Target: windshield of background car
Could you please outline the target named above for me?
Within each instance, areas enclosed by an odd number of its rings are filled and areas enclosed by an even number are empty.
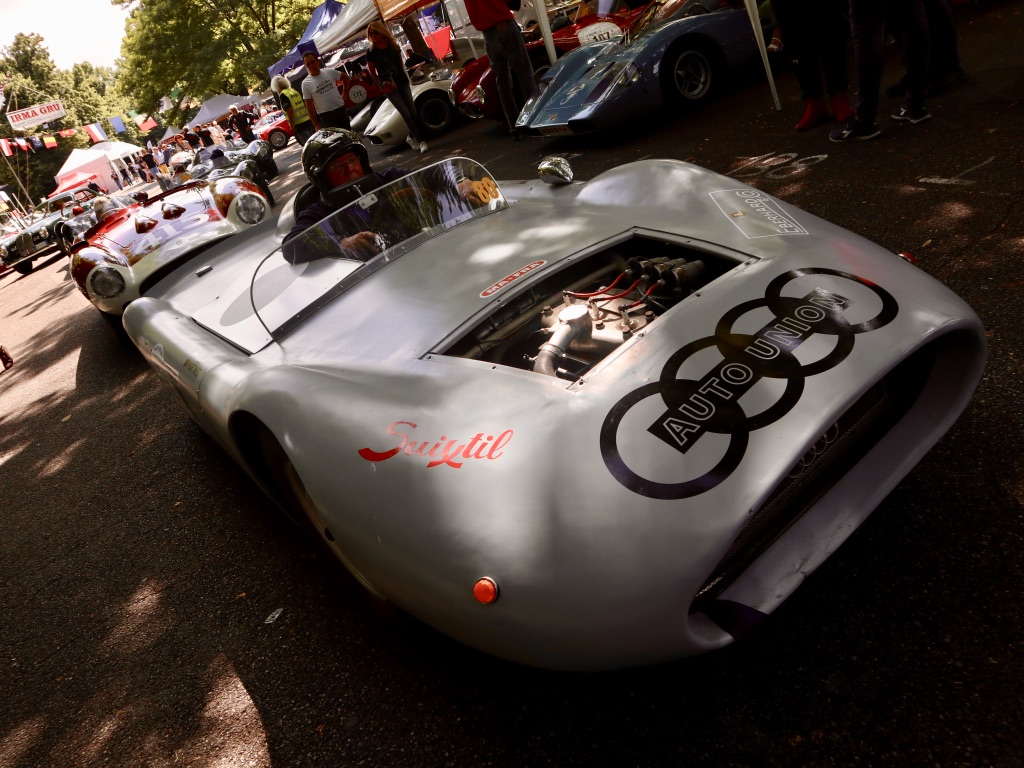
[[[624,38],[627,43],[642,35],[648,28],[671,19],[706,13],[713,10],[732,6],[732,0],[654,0],[635,20],[626,33]]]
[[[367,192],[363,196],[283,244],[262,263],[252,281],[250,297],[264,330],[275,338],[289,331],[348,288],[429,240],[468,221],[508,207],[506,201],[490,173],[482,165],[466,158],[452,158],[419,170],[400,179]]]

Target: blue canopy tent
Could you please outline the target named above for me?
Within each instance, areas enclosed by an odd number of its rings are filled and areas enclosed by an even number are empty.
[[[302,64],[302,54],[298,48],[329,26],[347,6],[337,0],[326,0],[323,4],[314,9],[311,19],[299,41],[287,54],[268,69],[270,77],[279,74],[284,74],[296,68]]]

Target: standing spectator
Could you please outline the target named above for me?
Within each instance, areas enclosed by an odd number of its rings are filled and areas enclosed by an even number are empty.
[[[203,147],[209,148],[214,146],[215,143],[213,139],[212,133],[208,125],[198,125],[193,129],[198,136]]]
[[[123,181],[123,187],[121,188],[126,188],[132,185],[132,179],[126,166],[120,169],[120,174]]]
[[[209,125],[209,129],[212,137],[215,144],[223,146],[225,134],[223,128],[216,122],[211,122]]]
[[[424,133],[418,119],[411,91],[411,83],[407,74],[399,45],[385,24],[380,21],[374,21],[367,26],[367,35],[372,47],[367,53],[367,64],[370,74],[379,85],[386,96],[405,121],[409,131],[407,141],[410,146],[422,154],[429,148],[423,139]]]
[[[230,115],[228,119],[229,124],[233,129],[237,131],[242,140],[247,144],[255,140],[255,136],[252,130],[252,117],[248,112],[239,110],[238,106],[234,104],[230,106]]]
[[[87,185],[87,188],[94,192],[98,195],[102,193],[102,189],[95,180],[90,180]]]
[[[309,115],[316,129],[320,130],[326,127],[350,129],[350,122],[345,105],[344,99],[339,91],[337,83],[342,80],[346,86],[349,80],[348,74],[332,68],[322,69],[318,55],[313,51],[307,50],[303,55],[303,62],[309,75],[302,81],[302,96]]]
[[[114,187],[118,190],[122,189],[122,186],[118,179],[117,171],[112,171],[110,175],[112,182],[113,180]]]
[[[931,114],[925,104],[929,41],[928,28],[922,0],[850,0],[850,18],[858,86],[857,102],[852,114],[845,124],[833,130],[828,136],[832,142],[860,141],[874,139],[882,133],[876,122],[878,110],[884,61],[885,23],[899,34],[898,42],[904,57],[907,89],[903,103],[891,112],[891,119],[915,124],[931,119]]]
[[[282,75],[275,75],[271,81],[271,88],[277,96],[279,105],[284,112],[297,142],[301,145],[305,144],[308,139],[315,131],[312,120],[301,94],[292,87],[288,79]]]
[[[151,150],[147,150],[140,158],[141,162],[145,169],[149,181],[153,180],[157,171],[157,163]]]
[[[960,58],[957,37],[948,0],[923,0],[930,40],[928,72],[928,94],[934,96],[945,92],[964,81],[966,77]],[[907,91],[907,82],[905,77],[885,90],[888,97],[903,97]],[[899,30],[895,30],[894,34],[899,37]]]
[[[846,45],[849,29],[844,17],[844,3],[840,0],[771,0],[789,52],[793,58],[795,71],[805,105],[805,112],[796,126],[797,131],[807,130],[828,118],[829,112],[823,96],[828,95],[834,117],[837,122],[843,123],[852,115],[847,95],[848,87]]]
[[[494,72],[504,115],[514,140],[518,140],[522,135],[515,125],[521,106],[514,97],[512,87],[512,76],[514,71],[524,103],[538,94],[532,67],[521,31],[505,0],[466,0],[465,5],[472,25],[482,33],[491,68]]]

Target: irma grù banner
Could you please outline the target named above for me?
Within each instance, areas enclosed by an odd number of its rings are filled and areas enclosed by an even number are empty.
[[[15,111],[10,111],[6,114],[13,130],[25,130],[64,117],[66,113],[61,101],[56,100]]]

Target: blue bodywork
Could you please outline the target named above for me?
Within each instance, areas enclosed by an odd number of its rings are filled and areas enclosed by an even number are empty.
[[[748,16],[741,6],[708,11],[707,1],[689,0],[684,2],[655,0],[648,13],[643,14],[621,41],[583,46],[560,59],[545,75],[540,84],[540,95],[526,104],[517,122],[518,127],[543,135],[582,133],[608,128],[632,118],[662,108],[674,95],[662,74],[664,67],[670,67],[677,52],[696,49],[705,53],[711,66],[712,81],[708,94],[717,89],[717,79],[756,58],[759,51]]]

